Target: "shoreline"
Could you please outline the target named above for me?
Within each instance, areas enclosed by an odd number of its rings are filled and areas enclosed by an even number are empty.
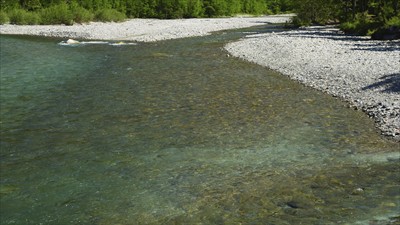
[[[269,68],[279,72],[305,85],[339,98],[349,103],[351,107],[364,111],[367,115],[375,120],[376,127],[380,129],[382,135],[394,141],[400,141],[400,40],[392,41],[373,41],[367,37],[349,36],[340,33],[338,29],[327,26],[313,27],[275,33],[249,35],[237,42],[227,44],[225,48],[231,55]]]
[[[289,14],[279,15],[257,17],[240,17],[218,18],[173,19],[169,20],[151,19],[132,19],[118,23],[110,22],[106,23],[100,22],[92,22],[85,24],[75,24],[71,26],[59,25],[0,25],[0,34],[27,35],[73,39],[96,40],[121,41],[148,42],[152,42],[164,40],[198,36],[203,36],[208,35],[212,32],[231,29],[236,29],[272,23],[284,23],[289,21],[293,15]]]
[[[249,35],[236,42],[225,45],[225,49],[233,56],[246,60],[277,71],[305,85],[319,90],[339,98],[349,103],[351,107],[361,110],[374,119],[382,134],[392,140],[400,142],[400,40],[394,41],[373,41],[365,37],[358,37],[343,35],[337,29],[330,27],[312,27],[276,33],[257,34]],[[152,42],[164,40],[207,35],[212,32],[231,29],[237,29],[265,24],[282,23],[289,21],[293,14],[260,17],[245,17],[186,19],[165,20],[153,19],[133,19],[120,23],[109,23],[95,22],[70,26],[58,25],[30,25],[26,26],[12,25],[0,25],[0,34],[27,35],[72,39],[147,42]]]

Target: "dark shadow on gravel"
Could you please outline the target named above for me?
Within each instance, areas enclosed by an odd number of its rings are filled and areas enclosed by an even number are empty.
[[[393,74],[382,76],[380,79],[381,81],[375,83],[362,88],[362,90],[374,89],[383,87],[385,89],[381,91],[383,92],[390,93],[400,93],[400,73],[395,73],[397,74]]]
[[[358,50],[377,51],[400,51],[400,41],[387,42],[377,41],[368,41],[370,42],[360,43],[354,44],[354,46],[358,46],[356,48],[352,48],[352,50]]]
[[[283,36],[293,37],[312,38],[323,38],[338,41],[347,41],[354,42],[354,47],[350,49],[352,50],[375,51],[400,51],[400,40],[386,41],[381,41],[373,40],[360,36],[352,36],[346,35],[341,32],[337,31],[329,31],[322,29],[316,29],[315,31],[311,30],[296,30],[296,33],[290,33],[280,34]]]
[[[315,28],[316,29],[309,30],[295,29],[296,33],[286,33],[281,35],[286,36],[298,37],[309,38],[324,38],[333,40],[346,41],[369,41],[369,39],[366,39],[360,36],[352,36],[346,35],[339,31],[325,30],[322,27],[321,29]]]

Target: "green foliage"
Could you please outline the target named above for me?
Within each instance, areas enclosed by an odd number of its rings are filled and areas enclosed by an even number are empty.
[[[382,26],[372,32],[371,32],[370,36],[371,34],[372,39],[388,40],[389,39],[400,39],[400,16],[395,16],[385,22],[384,26]]]
[[[340,29],[346,33],[354,33],[357,28],[357,24],[354,22],[345,22],[341,24],[340,25]]]
[[[128,17],[141,18],[150,18],[157,17],[156,9],[158,4],[156,0],[127,0],[126,2],[125,11],[126,9],[126,14]]]
[[[268,2],[267,0],[268,9],[274,14],[278,14],[284,12],[291,12],[293,9],[293,1],[291,0],[269,0]]]
[[[5,11],[0,10],[0,24],[4,24],[9,22],[9,18],[7,14],[8,13],[3,12]]]
[[[34,12],[28,12],[22,9],[13,9],[15,10],[11,10],[8,15],[10,23],[12,24],[23,25],[32,25],[39,24],[40,20],[40,18],[38,14]]]
[[[139,13],[140,17],[146,17],[150,18],[154,17],[158,17],[157,15],[156,9],[158,4],[156,0],[146,0],[140,1],[142,0],[136,0],[140,2],[141,2],[138,10],[141,11],[143,10],[144,11]]]
[[[307,26],[311,25],[311,20],[303,18],[302,19],[298,16],[296,16],[292,18],[290,22],[294,27],[298,27]]]
[[[203,2],[200,0],[187,0],[187,4],[185,14],[184,12],[184,17],[187,18],[194,18],[201,17],[203,14]]]
[[[215,9],[212,5],[206,4],[205,8],[204,9],[204,15],[207,17],[212,17],[217,16],[216,10]]]
[[[216,17],[220,16],[227,15],[228,10],[228,6],[226,2],[222,0],[205,0],[203,3],[205,8],[204,11],[206,17]]]
[[[385,28],[395,27],[400,28],[400,16],[394,16],[385,23]]]
[[[242,4],[240,0],[228,0],[227,3],[228,7],[227,12],[228,15],[233,15],[238,14],[242,12]]]
[[[346,33],[352,34],[363,35],[367,35],[371,33],[380,26],[380,25],[371,18],[373,17],[365,12],[364,13],[360,13],[356,14],[355,19],[352,21],[345,22],[340,25],[341,30],[342,30]]]
[[[95,14],[95,20],[105,22],[111,22],[111,21],[115,22],[119,22],[125,20],[126,18],[125,14],[122,13],[114,9],[100,9],[102,10],[98,10]]]
[[[291,2],[294,0],[0,0],[0,5],[2,10],[8,12],[14,9],[21,9],[30,12],[34,12],[40,15],[42,24],[65,24],[70,25],[74,23],[83,23],[94,19],[102,21],[120,21],[126,18],[161,18],[165,19],[180,18],[213,17],[229,16],[244,13],[258,15],[268,13],[285,11],[291,8]]]
[[[108,9],[112,7],[113,4],[111,3],[116,2],[116,0],[78,0],[79,4],[83,7],[94,12],[104,9]],[[117,1],[119,2],[121,2],[122,1]],[[49,0],[51,1],[53,0]]]
[[[266,3],[265,1],[255,0],[244,0],[243,9],[244,12],[246,13],[258,15],[263,14],[268,12]]]
[[[20,3],[22,8],[27,10],[30,11],[38,10],[38,9],[42,8],[42,6],[40,0],[20,0]]]
[[[293,22],[299,25],[321,24],[325,24],[332,20],[336,18],[339,11],[337,1],[333,0],[294,0],[294,5],[295,11],[297,15]]]
[[[0,10],[4,12],[8,12],[13,9],[18,8],[20,8],[19,0],[0,0]]]
[[[123,21],[126,17],[133,18],[161,18],[165,19],[178,18],[207,17],[214,17],[229,16],[243,13],[256,15],[285,12],[294,12],[298,15],[292,19],[292,23],[297,26],[301,26],[314,24],[341,23],[340,28],[346,32],[354,34],[369,34],[391,32],[398,27],[400,14],[399,5],[399,0],[0,0],[1,11],[9,13],[0,13],[0,22],[4,23],[8,21],[15,24],[63,24],[84,23],[94,19],[100,21]]]
[[[74,22],[79,23],[83,23],[88,22],[93,20],[94,16],[94,14],[89,11],[76,3],[74,3],[70,5],[70,9],[72,13],[72,17]]]
[[[157,17],[164,19],[183,18],[185,6],[185,3],[181,0],[159,0],[157,8],[157,11],[159,16]]]
[[[48,8],[43,9],[40,11],[41,21],[42,24],[59,24],[72,25],[73,23],[73,14],[66,3],[62,3],[60,4],[54,5]]]
[[[300,26],[315,24],[324,24],[334,22],[341,22],[340,28],[347,33],[362,35],[368,35],[378,32],[376,31],[383,32],[389,27],[388,22],[396,24],[397,19],[395,18],[399,16],[399,0],[343,0],[339,1],[333,0],[293,0],[293,6],[297,15],[292,21],[293,24]]]

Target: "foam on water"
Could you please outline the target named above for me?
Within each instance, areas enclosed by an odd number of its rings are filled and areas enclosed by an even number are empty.
[[[114,46],[134,45],[138,44],[137,43],[131,42],[117,42],[99,41],[80,41],[72,39],[67,39],[69,40],[59,42],[58,44],[62,46],[76,46],[85,45],[100,44],[104,44]]]

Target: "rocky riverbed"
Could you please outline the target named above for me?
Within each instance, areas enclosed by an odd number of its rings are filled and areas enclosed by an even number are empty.
[[[346,36],[333,27],[310,27],[302,29],[282,32],[250,35],[240,41],[226,45],[226,50],[232,55],[276,70],[306,85],[320,90],[349,102],[351,106],[364,111],[375,120],[383,134],[400,142],[400,41],[373,41],[366,37]],[[162,40],[206,35],[211,32],[230,29],[235,29],[271,23],[284,23],[290,20],[292,15],[278,15],[278,16],[199,19],[160,20],[154,19],[134,19],[119,23],[104,23],[98,22],[69,26],[56,25],[42,26],[32,26],[0,25],[0,34],[32,35],[91,40],[104,40],[150,42]]]
[[[373,41],[366,37],[346,36],[333,27],[310,27],[302,29],[282,32],[250,35],[240,41],[226,45],[226,49],[232,55],[276,70],[306,85],[325,92],[349,102],[352,107],[365,111],[370,116],[375,119],[376,123],[383,134],[400,142],[400,41]]]

